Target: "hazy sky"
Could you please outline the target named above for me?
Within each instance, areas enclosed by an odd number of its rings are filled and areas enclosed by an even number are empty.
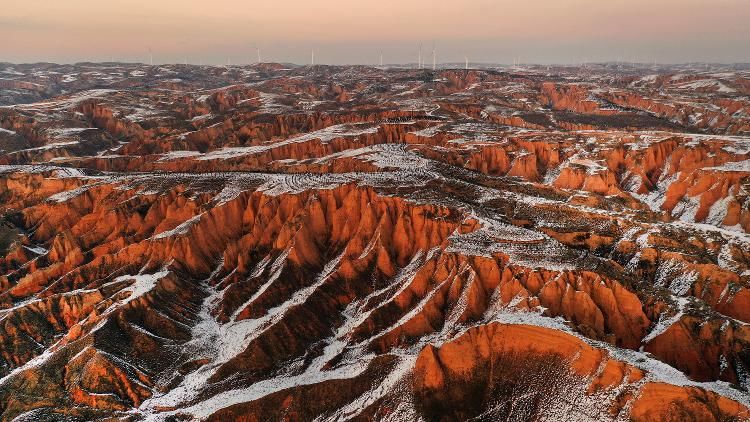
[[[436,45],[439,62],[463,61],[466,54],[471,61],[509,63],[516,57],[527,63],[575,63],[583,61],[628,60],[671,62],[699,61],[750,62],[750,0],[321,0],[128,0],[2,0],[0,7],[0,61],[23,62],[40,61],[71,62],[87,60],[148,61],[148,49],[152,47],[155,63],[180,63],[184,61],[223,64],[230,59],[234,65],[256,60],[256,45],[260,47],[263,61],[307,63],[314,47],[317,63],[377,63],[381,49],[387,63],[415,62],[419,44],[423,42],[425,54]]]

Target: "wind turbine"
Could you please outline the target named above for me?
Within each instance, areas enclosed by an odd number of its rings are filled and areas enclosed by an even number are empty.
[[[149,48],[149,62],[152,67],[153,65],[153,55],[152,50],[153,49]]]
[[[465,56],[465,70],[468,70],[469,69],[469,65],[468,56]]]
[[[420,43],[418,51],[418,69],[422,69],[423,65],[422,60],[422,44]]]
[[[380,53],[380,57],[379,64],[382,68],[383,64],[383,53],[381,49]]]
[[[433,71],[437,70],[436,69],[436,51],[434,43],[433,44],[432,54],[433,60]]]
[[[311,52],[311,66],[314,66],[315,64],[315,56],[314,49],[312,49]]]
[[[256,47],[257,57],[257,61],[259,65],[261,62],[261,55],[260,48],[258,47]]]

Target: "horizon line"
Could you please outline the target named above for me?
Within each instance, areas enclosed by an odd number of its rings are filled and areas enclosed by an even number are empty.
[[[169,65],[180,66],[211,67],[243,67],[263,65],[290,65],[298,67],[333,67],[360,66],[378,68],[396,66],[416,66],[418,62],[408,62],[386,63],[382,65],[370,63],[356,63],[334,64],[317,63],[313,65],[309,63],[301,64],[293,62],[280,62],[274,61],[234,64],[202,64],[178,62],[167,62],[151,64],[140,61],[90,61],[60,62],[46,61],[22,62],[0,61],[2,65],[24,66],[50,64],[56,65],[107,64],[123,64],[140,65],[148,67]],[[534,66],[581,67],[588,65],[646,65],[650,66],[711,65],[729,66],[750,65],[750,62],[723,62],[701,61],[667,62],[657,62],[635,61],[609,60],[607,61],[584,61],[576,63],[551,63],[523,62],[519,64],[494,62],[469,62],[470,65],[477,66],[520,67]],[[464,61],[436,62],[436,66],[454,65],[464,67]],[[426,68],[420,70],[431,70]]]

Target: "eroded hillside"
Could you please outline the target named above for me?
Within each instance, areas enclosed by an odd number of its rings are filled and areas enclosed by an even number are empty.
[[[0,417],[4,420],[110,419],[127,420],[699,420],[750,420],[750,69],[727,69],[586,67],[423,71],[361,67],[287,67],[271,64],[229,67],[102,64],[1,66],[0,70],[0,208]]]

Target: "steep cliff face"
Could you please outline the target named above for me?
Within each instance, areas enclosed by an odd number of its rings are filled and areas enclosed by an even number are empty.
[[[452,341],[437,347],[429,345],[421,351],[415,365],[413,386],[417,402],[428,420],[464,420],[477,417],[498,420],[527,420],[542,417],[570,418],[570,402],[579,403],[574,411],[581,419],[618,420],[624,417],[638,421],[664,420],[675,421],[691,418],[706,420],[720,420],[746,416],[749,408],[714,393],[704,392],[689,386],[675,386],[652,381],[653,374],[634,365],[614,358],[605,350],[600,350],[569,334],[543,327],[491,323],[468,331]]]
[[[542,84],[540,92],[540,101],[546,104],[554,110],[564,110],[587,114],[601,112],[601,110],[598,103],[590,98],[589,90],[585,87],[575,85],[557,86],[549,81]]]
[[[618,106],[643,111],[661,118],[665,118],[680,124],[689,125],[702,130],[709,130],[732,135],[746,133],[750,123],[747,119],[747,104],[717,99],[711,99],[703,103],[686,103],[674,104],[670,102],[668,98],[654,98],[633,92],[625,92],[619,91],[602,94],[602,98]]]
[[[77,79],[67,67],[36,95],[54,96],[43,102],[0,108],[0,326],[0,419],[7,420],[459,420],[745,420],[749,418],[750,210],[748,199],[750,141],[740,135],[747,105],[739,83],[717,78],[727,89],[709,89],[703,73],[677,84],[669,78],[586,72],[427,71],[320,66],[290,69],[280,65],[224,68],[132,65],[105,90],[93,75]],[[678,119],[686,85],[701,82],[692,105],[723,116],[706,125]],[[33,89],[35,73],[22,71],[11,89]],[[79,90],[54,97],[62,77]],[[654,97],[658,86],[664,110],[639,101]]]

